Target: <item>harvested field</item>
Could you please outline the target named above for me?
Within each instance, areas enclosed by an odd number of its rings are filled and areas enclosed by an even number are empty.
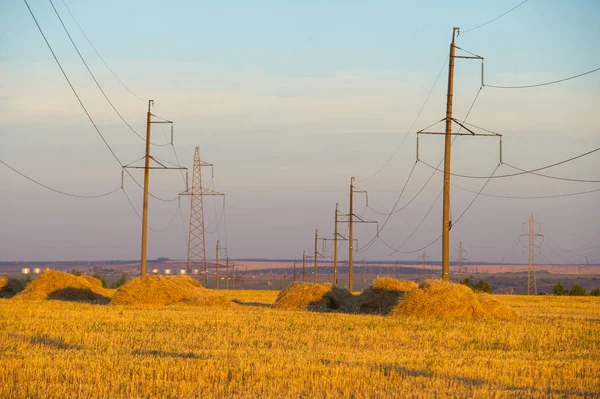
[[[47,270],[42,273],[25,288],[22,292],[15,296],[15,300],[59,300],[66,301],[108,303],[114,294],[115,290],[104,289],[99,280],[89,276],[76,276],[72,274],[53,270]]]
[[[460,284],[436,280],[427,280],[419,286],[419,288],[407,294],[392,311],[391,315],[421,318],[442,318],[461,319],[506,318],[517,317],[517,313],[507,305],[488,296],[478,295],[470,288]]]
[[[600,297],[493,296],[518,310],[522,317],[513,320],[388,317],[350,314],[282,311],[256,306],[207,307],[202,309],[181,305],[163,307],[107,306],[57,301],[29,302],[0,298],[0,397],[8,399],[35,398],[41,399],[168,398],[418,398],[422,397],[495,398],[600,398],[600,363],[597,358],[600,348]],[[273,303],[278,291],[222,291],[224,295],[249,303]]]
[[[358,305],[358,312],[369,314],[389,314],[407,292],[414,290],[418,288],[418,284],[411,281],[402,281],[387,277],[380,277],[373,282],[372,286],[362,292],[357,299]]]
[[[279,293],[273,305],[274,309],[299,310],[306,310],[324,312],[330,311],[353,312],[355,308],[355,299],[353,295],[346,290],[334,287],[329,283],[322,284],[301,282],[295,282]]]
[[[228,301],[221,296],[217,295],[214,291],[208,290],[202,287],[201,283],[187,276],[169,276],[171,277],[146,275],[147,276],[130,279],[121,287],[117,290],[110,304],[117,305],[132,305],[161,306],[172,305],[178,303],[184,303],[189,305],[204,306],[223,304]]]

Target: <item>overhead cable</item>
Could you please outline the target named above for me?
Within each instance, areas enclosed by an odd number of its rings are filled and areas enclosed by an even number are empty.
[[[144,103],[147,103],[147,100],[145,100],[132,91],[116,74],[113,69],[109,66],[88,37],[69,8],[64,0],[61,1],[65,7],[74,21],[85,38],[100,59],[106,67],[122,86],[134,96]]]
[[[523,1],[507,11],[496,17],[486,22],[469,29],[462,31],[462,34],[465,34],[474,30],[478,29],[491,23],[499,19],[504,16],[513,11],[524,4],[530,0],[525,0]]]
[[[516,89],[531,88],[549,85],[559,83],[577,78],[599,71],[600,67],[597,68],[577,75],[576,75],[561,79],[542,83],[536,84],[517,86],[510,86],[494,85],[484,84],[485,88],[486,87],[505,89]]]
[[[104,197],[114,193],[122,188],[119,187],[111,191],[102,194],[94,195],[84,195],[74,194],[55,189],[40,182],[30,177],[19,171],[1,159],[0,162],[13,171],[28,180],[40,186],[56,193],[71,197],[87,199]]]
[[[523,171],[518,173],[508,174],[493,176],[494,179],[498,178],[502,178],[518,176],[526,174],[531,174],[538,171],[551,168],[563,164],[573,161],[591,154],[600,151],[600,147],[594,149],[570,158],[548,165],[541,167]],[[466,178],[477,179],[488,179],[488,176],[480,176],[468,175],[453,173],[449,173],[453,176]],[[440,167],[435,167],[419,159],[419,161],[423,163],[427,166],[439,172],[444,172],[438,168]]]
[[[379,169],[369,176],[363,179],[357,179],[357,182],[363,182],[370,179],[378,174],[390,163],[406,140],[407,136],[411,133],[414,126],[428,102],[431,95],[440,77],[442,72],[445,68],[448,57],[446,57],[438,74],[428,94],[419,111],[417,115],[414,119],[408,130],[405,134],[401,142],[396,148],[392,154],[384,163]]]
[[[71,43],[75,49],[79,57],[98,88],[115,113],[118,115],[121,120],[129,129],[132,132],[139,138],[145,141],[146,139],[135,130],[125,119],[122,115],[117,109],[101,86],[82,55],[78,47],[74,41],[56,8],[53,2],[53,0],[49,0],[50,3],[63,28],[67,35]],[[170,145],[170,142],[163,144],[156,144],[151,142],[152,145],[159,146],[163,146]]]

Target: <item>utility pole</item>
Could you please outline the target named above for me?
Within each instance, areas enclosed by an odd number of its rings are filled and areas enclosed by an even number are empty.
[[[322,238],[323,241],[334,241],[333,248],[333,285],[336,286],[338,285],[338,247],[339,249],[338,240],[348,241],[348,238],[339,233],[339,215],[346,216],[349,215],[342,214],[339,210],[339,203],[336,203],[334,223],[334,238]],[[354,241],[357,242],[356,238]]]
[[[150,111],[153,100],[149,100],[148,106],[147,117],[146,145],[145,150],[144,177],[143,209],[142,228],[141,257],[141,276],[144,277],[147,271],[147,240],[148,218],[149,186],[150,151],[151,139],[150,141],[151,133],[151,113]]]
[[[223,193],[217,192],[203,187],[202,182],[202,167],[209,167],[213,168],[213,164],[201,160],[199,152],[199,147],[195,147],[192,182],[192,188],[188,187],[185,192],[179,195],[190,195],[190,215],[188,245],[187,272],[189,273],[192,268],[200,268],[201,265],[204,270],[204,285],[207,286],[208,278],[208,269],[207,265],[205,235],[203,205],[203,196],[223,196],[223,206],[225,206],[225,198]]]
[[[537,295],[537,286],[535,266],[535,247],[536,249],[535,240],[536,237],[542,237],[544,236],[535,232],[535,223],[533,212],[531,212],[530,218],[528,222],[528,233],[519,235],[521,236],[525,236],[529,238],[528,249],[529,249],[528,264],[528,276],[527,295]]]
[[[219,266],[219,242],[217,239],[216,248],[216,258],[215,262],[216,274],[216,287],[215,289],[219,290],[219,276],[218,272]]]
[[[306,260],[306,257],[305,252],[303,249],[303,253],[302,270],[302,279],[303,283],[305,280],[306,271],[305,273]]]
[[[297,279],[296,266],[296,259],[294,259],[293,264],[293,280],[295,283]]]
[[[334,246],[333,273],[334,273],[333,278],[333,285],[337,287],[338,281],[337,271],[338,261],[338,216],[339,210],[338,212],[339,203],[336,203],[335,213],[335,217],[334,221],[335,225],[334,232]]]
[[[474,59],[478,59],[482,61],[482,88],[483,86],[483,57],[479,56],[455,56],[455,50],[460,47],[455,45],[455,39],[460,30],[458,27],[454,27],[450,47],[447,98],[445,124],[445,133],[419,131],[417,134],[417,162],[418,160],[418,134],[424,134],[445,135],[445,141],[444,153],[443,208],[442,239],[442,279],[449,282],[450,246],[450,231],[452,227],[452,222],[450,219],[450,181],[451,153],[452,135],[494,136],[500,137],[500,162],[502,164],[501,135],[496,133],[482,134],[477,134],[453,117],[453,96],[454,70],[455,58]],[[452,133],[452,122],[458,123],[463,128],[469,133]]]
[[[173,142],[172,123],[174,122],[158,118],[162,120],[152,120],[155,115],[151,113],[151,108],[154,104],[154,100],[149,100],[148,105],[146,131],[146,141],[144,161],[144,166],[142,167],[129,164],[123,166],[124,169],[144,169],[143,202],[141,249],[141,276],[144,277],[147,273],[147,241],[148,219],[149,187],[149,178],[151,169],[170,169],[187,170],[187,168],[178,166],[174,167],[168,167],[150,155],[151,137],[151,125],[155,123],[164,123],[171,124],[171,145]],[[150,163],[151,160],[160,166],[151,166]]]
[[[318,230],[315,230],[314,249],[314,283],[318,283],[318,254],[319,256],[318,249]]]
[[[229,261],[227,256],[226,258],[226,273],[225,277],[226,281],[226,290],[229,290]]]
[[[348,239],[349,245],[349,258],[348,262],[349,270],[349,281],[348,288],[351,293],[353,290],[353,252],[354,250],[353,245],[354,241],[353,236],[353,224],[355,223],[354,218],[358,219],[356,223],[379,223],[372,220],[368,220],[358,216],[354,214],[353,207],[353,199],[354,193],[362,193],[367,194],[367,191],[358,188],[354,186],[354,177],[351,177],[351,180],[349,194],[350,195],[348,220],[349,226],[349,235]],[[367,205],[368,203],[368,196],[367,198]]]

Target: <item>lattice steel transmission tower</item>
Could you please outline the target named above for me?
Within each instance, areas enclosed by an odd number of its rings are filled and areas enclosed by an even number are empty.
[[[188,244],[187,270],[188,274],[192,268],[204,269],[204,285],[207,286],[208,271],[206,259],[205,231],[204,224],[203,201],[203,196],[224,196],[224,194],[206,188],[202,186],[202,167],[214,166],[211,164],[200,160],[199,147],[196,147],[195,150],[192,179],[192,186],[188,187],[187,191],[179,195],[190,195],[190,218]]]
[[[528,261],[528,275],[527,294],[530,295],[533,293],[533,295],[537,295],[537,286],[535,266],[535,248],[538,247],[535,243],[535,238],[544,236],[535,232],[535,223],[533,212],[532,212],[529,219],[528,224],[528,233],[519,235],[529,237],[529,243],[528,248],[529,252]]]
[[[461,273],[465,273],[466,271],[466,267],[463,268],[463,262],[464,260],[468,260],[467,256],[467,250],[464,249],[462,241],[460,241],[458,250],[457,254],[458,268],[458,272]]]

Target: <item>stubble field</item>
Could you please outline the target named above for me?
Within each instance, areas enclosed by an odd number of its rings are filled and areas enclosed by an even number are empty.
[[[85,304],[56,301],[38,301],[30,302],[0,299],[0,398],[240,398],[419,397],[532,398],[600,397],[600,297],[496,296],[518,310],[522,317],[515,320],[479,320],[459,321],[275,310],[260,304],[273,304],[277,291],[227,291],[227,296],[241,303],[225,307],[197,307],[178,305],[159,308]]]

